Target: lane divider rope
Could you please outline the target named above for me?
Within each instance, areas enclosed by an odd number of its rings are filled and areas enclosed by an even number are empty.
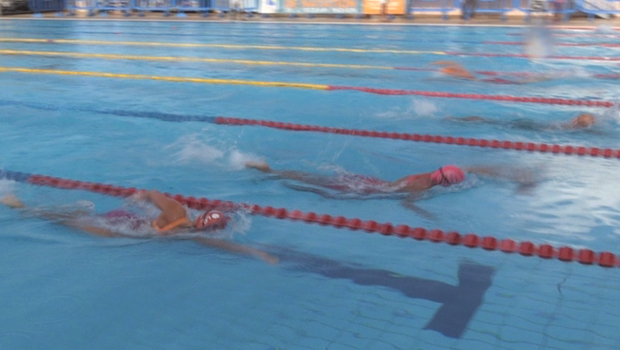
[[[0,38],[0,42],[17,42],[34,43],[67,44],[98,45],[115,45],[138,46],[163,47],[203,48],[237,49],[272,50],[288,50],[318,52],[336,52],[359,53],[380,53],[403,54],[421,54],[444,55],[447,53],[441,51],[398,50],[390,49],[363,49],[349,48],[327,47],[278,46],[272,45],[248,45],[226,44],[188,43],[158,42],[136,41],[115,41],[93,40],[71,39],[43,39],[21,38]]]
[[[88,58],[111,59],[133,60],[156,61],[191,62],[214,63],[227,63],[251,65],[268,65],[314,67],[331,68],[366,69],[389,70],[400,69],[397,67],[364,65],[334,64],[299,62],[273,61],[242,60],[240,59],[222,59],[195,57],[171,56],[153,56],[131,55],[103,54],[84,53],[74,52],[44,51],[8,50],[0,50],[0,54],[13,55],[59,56],[67,57]],[[415,68],[411,68],[413,71]]]
[[[390,139],[408,141],[433,143],[475,147],[486,147],[490,148],[534,152],[558,154],[613,158],[620,158],[620,149],[615,149],[551,144],[541,144],[517,141],[506,141],[458,137],[437,135],[390,132],[341,128],[313,125],[305,125],[266,120],[247,119],[232,117],[193,115],[184,115],[156,112],[149,112],[111,109],[111,110],[76,107],[65,107],[29,102],[21,102],[6,100],[0,100],[0,105],[15,105],[46,110],[68,110],[84,112],[88,112],[125,117],[154,119],[169,122],[203,122],[231,126],[258,126],[290,131],[318,132],[354,136]]]
[[[522,97],[506,95],[495,95],[425,91],[417,90],[390,89],[366,87],[340,86],[333,85],[287,82],[276,82],[233,79],[200,78],[186,77],[173,77],[133,74],[127,74],[96,72],[74,71],[12,67],[0,67],[0,72],[39,74],[64,75],[143,80],[153,80],[173,82],[184,82],[210,84],[241,85],[268,87],[284,87],[334,91],[339,90],[346,90],[385,95],[410,95],[430,97],[452,98],[478,100],[486,100],[506,102],[549,104],[596,107],[611,107],[615,104],[609,101],[591,100],[581,100],[557,98],[531,97]]]
[[[620,47],[620,44],[614,43],[573,43],[564,42],[560,43],[553,43],[552,46],[571,47],[587,47],[592,46],[599,47],[616,48]],[[502,45],[525,45],[525,42],[513,41],[484,41],[483,43],[487,44]]]
[[[368,137],[432,143],[488,148],[507,149],[521,151],[573,155],[612,158],[620,158],[620,149],[602,149],[594,147],[575,146],[526,142],[516,141],[505,141],[434,135],[375,131],[354,129],[338,128],[313,125],[305,125],[263,120],[246,119],[230,117],[215,117],[214,123],[222,125],[239,126],[244,125],[259,126],[294,131],[303,131],[328,133],[344,135]]]
[[[0,54],[11,55],[40,56],[53,56],[83,58],[122,60],[160,61],[177,62],[217,63],[230,64],[257,65],[271,65],[284,66],[307,67],[330,68],[381,70],[396,70],[438,72],[440,69],[428,67],[400,67],[368,65],[339,64],[301,62],[279,61],[244,60],[240,59],[222,59],[198,57],[176,56],[158,56],[128,55],[89,53],[58,51],[40,51],[0,49]],[[501,76],[524,77],[536,76],[536,73],[524,72],[473,71],[477,74],[493,76]],[[591,74],[587,77],[605,79],[614,79],[620,77],[620,74]],[[563,74],[557,76],[557,78],[570,77],[570,75]]]
[[[528,257],[538,256],[543,259],[556,259],[563,262],[571,262],[576,261],[584,265],[596,265],[607,268],[616,266],[620,266],[620,256],[607,251],[597,253],[590,249],[584,248],[579,250],[566,246],[557,248],[548,244],[538,244],[528,241],[519,242],[512,239],[499,239],[492,236],[486,236],[482,237],[473,233],[463,234],[453,231],[445,232],[438,229],[429,230],[421,227],[411,227],[407,225],[394,225],[390,223],[381,223],[371,220],[364,221],[360,219],[294,210],[249,204],[238,204],[230,201],[210,200],[206,198],[185,197],[181,195],[165,194],[192,209],[203,210],[209,210],[216,208],[223,210],[230,210],[242,208],[254,215],[260,215],[272,218],[289,220],[355,230],[361,230],[371,233],[379,233],[386,236],[397,236],[403,238],[412,238],[419,241],[426,240],[435,243],[445,243],[452,246],[464,246],[470,248],[481,248],[485,251],[500,251],[504,253],[518,253],[523,256]],[[128,197],[135,193],[137,189],[98,183],[85,182],[42,175],[37,175],[0,169],[0,178],[35,185],[66,189],[83,190],[116,197]]]
[[[486,57],[497,57],[530,58],[528,54],[508,54],[483,53],[448,51],[437,51],[382,49],[359,49],[355,48],[321,47],[281,46],[253,45],[216,44],[196,43],[149,42],[131,41],[112,41],[92,40],[70,39],[44,39],[22,38],[0,38],[0,42],[42,43],[55,44],[107,45],[145,46],[154,47],[212,48],[241,50],[289,50],[311,52],[331,52],[396,54],[417,55],[440,55],[463,56]],[[610,61],[620,61],[620,57],[610,56],[577,56],[553,55],[545,58],[552,59],[581,60]]]

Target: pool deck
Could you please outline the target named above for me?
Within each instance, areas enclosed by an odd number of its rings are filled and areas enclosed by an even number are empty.
[[[445,21],[438,15],[416,14],[415,19],[409,19],[403,16],[397,16],[393,19],[385,21],[378,15],[374,15],[359,19],[349,16],[340,19],[333,16],[323,16],[319,15],[309,18],[303,15],[293,18],[285,14],[272,14],[265,18],[259,15],[255,15],[251,17],[241,16],[235,20],[228,16],[220,17],[216,14],[212,14],[208,17],[203,17],[198,14],[186,14],[186,17],[177,17],[174,13],[167,17],[159,13],[148,13],[142,17],[135,15],[129,16],[113,13],[106,16],[88,16],[81,14],[74,16],[59,16],[55,13],[46,13],[39,17],[30,14],[10,15],[0,16],[0,20],[82,20],[86,19],[96,21],[124,20],[129,21],[156,21],[179,22],[233,22],[311,24],[343,24],[392,25],[413,25],[464,26],[524,26],[528,25],[523,15],[508,15],[507,19],[503,21],[496,15],[479,14],[473,19],[466,21],[461,20],[456,12]],[[568,21],[552,22],[550,16],[545,16],[551,26],[561,28],[571,28],[576,29],[585,28],[609,27],[620,28],[620,17],[605,19],[597,18],[590,20],[584,16],[575,16]]]

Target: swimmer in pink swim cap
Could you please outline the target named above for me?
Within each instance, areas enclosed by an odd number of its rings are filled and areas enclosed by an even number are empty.
[[[439,185],[445,187],[458,184],[465,180],[465,172],[455,165],[447,165],[431,172],[409,175],[394,181],[389,181],[370,176],[349,173],[333,175],[326,175],[295,171],[275,170],[270,168],[269,164],[265,162],[247,162],[246,167],[256,169],[263,172],[276,175],[280,178],[293,180],[321,188],[332,190],[335,194],[326,192],[317,188],[310,188],[294,185],[287,185],[294,189],[313,192],[328,198],[339,198],[338,194],[366,196],[379,194],[404,193],[409,195],[402,202],[403,206],[426,217],[434,216],[412,203],[417,199],[416,195]]]
[[[465,180],[465,174],[459,167],[452,165],[446,165],[432,172],[410,175],[394,181],[388,181],[369,176],[354,174],[339,174],[335,176],[308,173],[297,171],[272,170],[267,162],[247,162],[246,167],[256,169],[266,173],[277,174],[280,178],[295,180],[309,184],[330,189],[341,192],[358,193],[356,194],[367,195],[379,193],[384,193],[405,192],[409,193],[425,191],[435,186],[440,185],[445,187],[459,183]]]
[[[430,176],[431,180],[434,184],[440,185],[445,187],[462,182],[465,178],[465,174],[459,167],[452,165],[446,165],[433,172]]]
[[[79,229],[85,232],[105,237],[137,237],[129,234],[123,230],[140,231],[151,228],[159,236],[179,236],[184,239],[190,239],[198,243],[237,254],[244,254],[259,258],[270,264],[278,263],[278,258],[262,251],[226,240],[195,234],[201,231],[223,230],[231,219],[223,212],[219,210],[211,210],[202,213],[194,220],[190,220],[190,212],[181,203],[170,197],[157,191],[137,191],[130,199],[134,201],[142,201],[154,204],[161,211],[158,217],[153,220],[141,217],[133,212],[122,209],[113,210],[104,214],[96,215],[89,211],[80,209],[71,211],[34,209],[27,211],[30,216],[36,216],[70,227]],[[11,194],[0,199],[0,203],[15,209],[27,210],[26,206],[17,198]]]
[[[477,174],[492,178],[505,179],[518,184],[517,192],[524,193],[534,187],[536,183],[535,178],[530,172],[524,169],[512,169],[501,167],[486,167],[482,166],[462,168],[454,165],[445,165],[431,172],[409,175],[393,181],[389,181],[370,176],[348,173],[332,175],[327,175],[297,171],[281,170],[274,170],[265,162],[247,162],[245,167],[256,169],[262,172],[276,175],[280,179],[292,180],[313,186],[309,187],[293,184],[289,184],[285,186],[298,190],[316,193],[327,198],[344,199],[342,198],[353,199],[366,196],[404,193],[406,196],[401,203],[406,208],[412,210],[425,217],[433,218],[433,215],[414,204],[421,193],[437,186],[446,187],[456,185],[466,180],[466,173]],[[327,189],[332,191],[326,191],[321,189]]]

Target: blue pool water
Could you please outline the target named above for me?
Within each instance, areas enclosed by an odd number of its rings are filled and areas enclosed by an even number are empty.
[[[250,127],[224,126],[202,121],[172,122],[161,117],[224,116],[350,128],[618,149],[619,126],[616,109],[386,95],[252,85],[213,84],[57,74],[42,70],[202,78],[235,79],[453,92],[617,101],[618,82],[594,78],[590,75],[618,73],[618,62],[455,56],[433,53],[376,53],[374,49],[521,54],[523,46],[485,44],[481,41],[513,41],[528,28],[374,26],[247,23],[0,20],[0,39],[22,39],[0,45],[0,66],[38,69],[32,73],[3,72],[0,81],[0,168],[10,170],[290,209],[495,237],[620,253],[620,191],[617,182],[618,160],[547,154]],[[6,208],[0,208],[1,235],[0,254],[0,348],[5,349],[459,349],[618,349],[620,270],[426,242],[238,213],[223,238],[271,252],[281,260],[275,267],[249,257],[233,255],[184,240],[144,238],[98,238]],[[401,207],[399,198],[330,199],[288,187],[294,183],[275,179],[242,166],[248,160],[266,160],[273,168],[325,173],[348,171],[393,180],[410,174],[432,171],[443,165],[504,167],[508,174],[531,173],[538,185],[528,193],[519,193],[514,182],[471,174],[461,186],[431,189],[417,204],[435,217],[425,217]],[[431,68],[432,61],[453,59],[474,70],[556,73],[564,78],[526,85],[503,85],[456,80],[435,72],[374,69],[148,60],[154,56],[167,56],[352,65]],[[131,202],[92,193],[47,188],[0,180],[0,195],[14,193],[31,207],[76,209],[80,200],[92,201],[99,214]],[[588,131],[517,129],[508,125],[456,122],[446,117],[479,116],[499,121],[526,119],[553,126],[584,112],[595,113],[601,121]],[[617,49],[593,46],[554,47],[555,55],[617,57]],[[38,55],[40,51],[141,56],[143,60]],[[229,44],[236,47],[183,47],[131,45],[127,42]],[[597,37],[555,37],[557,42],[603,42]],[[356,52],[306,51],[294,47],[362,49]],[[253,45],[277,46],[282,49],[249,48]],[[23,39],[52,39],[48,42],[28,42]],[[61,39],[82,40],[78,43],[52,41]],[[14,56],[5,50],[29,51]]]

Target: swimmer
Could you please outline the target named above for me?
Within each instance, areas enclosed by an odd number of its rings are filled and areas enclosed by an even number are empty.
[[[463,79],[476,80],[478,79],[460,64],[456,62],[452,61],[447,61],[437,61],[430,64],[441,66],[443,67],[440,70],[441,73],[451,76]]]
[[[161,212],[158,217],[151,221],[140,217],[131,212],[123,210],[114,210],[105,214],[96,216],[104,219],[109,225],[98,224],[98,220],[84,220],[94,215],[87,210],[76,210],[69,212],[61,212],[32,210],[28,213],[60,224],[103,237],[130,237],[119,231],[109,227],[120,224],[127,224],[133,231],[146,226],[151,228],[157,236],[173,237],[189,233],[204,232],[224,229],[229,219],[222,211],[214,210],[202,213],[194,220],[190,220],[188,210],[179,202],[157,191],[137,191],[129,200],[148,202],[155,205]],[[200,236],[192,236],[190,239],[198,243],[235,253],[253,256],[261,259],[270,264],[277,264],[277,258],[259,250],[224,240]],[[13,195],[8,195],[0,199],[0,203],[14,209],[27,209],[23,202]]]
[[[347,174],[337,177],[294,171],[272,170],[267,162],[247,162],[246,167],[256,169],[263,172],[275,174],[282,178],[295,180],[322,187],[342,192],[356,192],[359,194],[388,193],[400,192],[403,193],[415,193],[424,191],[440,184],[445,187],[462,182],[465,178],[465,174],[459,167],[452,165],[447,165],[442,167],[435,171],[426,173],[410,175],[394,181],[388,181],[368,176],[353,174]]]
[[[356,174],[342,174],[335,176],[308,173],[297,171],[272,170],[267,162],[247,162],[245,167],[257,169],[262,172],[274,174],[281,178],[293,180],[335,191],[341,194],[354,194],[362,196],[369,196],[375,194],[384,194],[403,193],[408,195],[401,203],[404,207],[428,218],[435,219],[432,214],[413,204],[419,194],[435,186],[439,185],[446,187],[463,182],[466,174],[459,167],[452,165],[446,165],[432,172],[410,175],[394,181],[388,181],[373,177]],[[300,190],[308,190],[329,198],[339,198],[319,190],[296,188]]]
[[[439,71],[444,74],[450,76],[461,79],[471,80],[499,84],[522,84],[538,82],[550,80],[553,78],[548,75],[529,75],[518,80],[512,80],[500,78],[490,78],[482,79],[475,77],[472,73],[457,62],[443,60],[441,61],[432,62],[431,64],[441,66]]]
[[[519,119],[508,121],[502,121],[484,118],[479,116],[459,117],[448,117],[449,120],[478,123],[501,125],[505,125],[512,128],[531,130],[569,130],[588,129],[593,127],[597,123],[597,119],[594,115],[587,113],[582,113],[568,122],[549,124],[538,123],[538,122],[528,119]]]
[[[496,178],[505,178],[515,182],[519,185],[518,192],[523,193],[532,189],[535,183],[533,176],[524,171],[515,171],[511,169],[496,169],[488,167],[472,167],[462,169],[454,165],[446,165],[434,171],[430,172],[410,175],[394,181],[389,181],[367,176],[355,174],[341,174],[334,176],[302,172],[298,171],[274,170],[265,162],[247,162],[245,167],[256,169],[262,172],[277,175],[279,178],[298,181],[307,184],[335,191],[339,194],[354,194],[362,197],[380,194],[405,194],[406,196],[401,203],[406,208],[428,218],[434,219],[433,215],[414,204],[420,197],[422,193],[436,186],[446,187],[458,184],[464,181],[468,172]],[[328,198],[343,198],[317,189],[312,189],[295,186],[289,186],[295,189],[314,192]]]
[[[567,129],[576,129],[589,128],[593,126],[596,122],[596,119],[594,115],[588,113],[584,113],[572,119],[569,123],[565,124],[564,123],[564,128]]]

